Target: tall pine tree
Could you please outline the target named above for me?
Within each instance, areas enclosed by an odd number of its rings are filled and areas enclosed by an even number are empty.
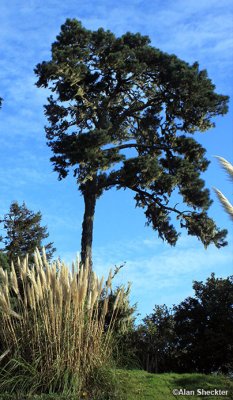
[[[205,131],[214,126],[212,118],[226,113],[228,97],[215,93],[215,88],[205,70],[200,70],[197,62],[191,65],[173,55],[169,55],[151,46],[149,38],[138,34],[127,33],[119,37],[102,29],[95,31],[85,29],[80,22],[74,19],[68,19],[61,27],[61,31],[52,46],[51,60],[38,64],[35,71],[38,78],[37,86],[51,89],[52,94],[48,99],[45,111],[49,124],[46,129],[48,144],[54,153],[51,160],[61,180],[65,178],[71,168],[84,199],[85,207],[83,222],[81,255],[83,263],[87,258],[91,263],[92,251],[93,225],[96,201],[105,191],[113,187],[133,190],[137,206],[144,210],[147,221],[158,233],[160,237],[174,246],[179,236],[177,228],[170,220],[171,215],[176,216],[182,228],[200,239],[206,247],[212,242],[218,247],[225,245],[226,231],[218,229],[214,221],[208,216],[207,211],[212,202],[200,174],[206,170],[209,163],[205,156],[205,149],[191,136],[197,131]],[[175,190],[182,196],[186,207],[181,203],[178,208],[172,196]]]

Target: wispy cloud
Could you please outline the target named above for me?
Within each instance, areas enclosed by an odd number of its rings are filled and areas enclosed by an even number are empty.
[[[156,239],[147,238],[143,240],[138,239],[133,241],[125,242],[120,245],[116,243],[112,245],[111,249],[107,248],[96,248],[94,254],[94,266],[99,276],[107,272],[111,266],[113,269],[115,265],[120,265],[125,261],[127,262],[122,271],[116,278],[116,284],[125,284],[127,281],[132,282],[132,302],[138,302],[139,311],[143,314],[152,312],[152,309],[155,304],[163,304],[165,301],[169,306],[176,302],[178,297],[181,300],[192,293],[192,281],[206,279],[213,271],[219,276],[226,276],[231,274],[232,257],[232,253],[230,249],[233,239],[229,237],[230,246],[226,248],[219,250],[212,246],[206,250],[203,247],[196,239],[187,236],[183,236],[175,248],[170,247],[162,244]]]

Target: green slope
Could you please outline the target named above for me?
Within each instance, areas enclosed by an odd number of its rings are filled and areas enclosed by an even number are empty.
[[[196,374],[177,374],[173,373],[161,374],[150,374],[144,371],[132,370],[134,371],[118,371],[119,378],[127,391],[127,400],[169,400],[180,399],[185,400],[189,399],[224,400],[233,400],[233,381],[221,375],[216,376],[212,375]],[[197,394],[197,389],[202,389],[206,391],[220,390],[228,392],[227,395],[223,394],[219,395],[207,395],[205,391],[202,396]],[[172,392],[175,390],[183,390],[177,394]],[[190,394],[194,391],[195,395]],[[187,392],[185,396],[185,388]]]
[[[124,392],[124,396],[119,396],[118,400],[173,400],[177,399],[184,400],[195,400],[199,399],[212,400],[233,400],[233,380],[220,375],[188,374],[177,374],[173,373],[159,374],[151,374],[144,371],[136,370],[116,370],[116,379],[120,382]],[[4,394],[0,394],[0,400],[96,400],[94,399],[89,399],[84,395],[82,399],[76,399],[58,395],[37,395],[26,397],[21,395],[17,396]],[[206,391],[224,391],[228,394],[220,393],[219,395],[212,393],[214,394],[207,395]],[[202,396],[197,394],[198,389],[205,391]],[[110,396],[108,399],[106,397],[102,400],[111,400]],[[113,400],[117,400],[115,396]],[[179,392],[174,392],[175,390]]]

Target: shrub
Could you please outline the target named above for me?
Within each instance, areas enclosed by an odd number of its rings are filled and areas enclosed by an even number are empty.
[[[19,262],[20,276],[17,278],[13,263],[9,275],[0,267],[0,274],[2,282],[0,289],[0,333],[3,349],[3,353],[0,359],[1,366],[0,381],[0,391],[5,391],[29,393],[64,393],[68,395],[80,395],[83,391],[88,394],[94,390],[89,386],[106,366],[111,356],[111,340],[118,309],[123,299],[123,291],[119,290],[113,306],[110,324],[112,328],[104,331],[105,318],[108,311],[108,295],[104,300],[101,310],[98,305],[103,293],[110,293],[112,277],[111,270],[105,284],[103,277],[100,281],[93,272],[90,274],[88,263],[84,266],[80,266],[76,263],[76,272],[70,273],[66,265],[58,261],[49,265],[44,251],[42,258],[36,250],[34,264],[30,266],[26,257],[23,262]],[[108,386],[108,397],[104,397],[104,392],[102,398],[109,398],[110,391]]]

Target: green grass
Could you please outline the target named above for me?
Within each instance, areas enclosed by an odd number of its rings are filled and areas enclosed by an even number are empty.
[[[223,376],[206,375],[200,374],[177,374],[173,373],[159,374],[150,374],[144,371],[132,370],[134,371],[122,371],[122,370],[118,372],[119,374],[119,378],[128,391],[127,400],[172,400],[176,399],[187,400],[202,399],[211,400],[233,400],[233,381]],[[228,395],[220,396],[176,395],[172,393],[174,389],[184,389],[196,392],[198,388],[206,390],[213,390],[215,389],[228,390]]]
[[[116,372],[117,378],[121,383],[125,392],[125,400],[173,400],[177,399],[184,400],[195,400],[199,399],[212,400],[233,400],[233,380],[232,380],[220,375],[216,376],[212,375],[194,374],[177,374],[173,373],[159,374],[150,374],[144,371],[134,370],[119,370]],[[215,396],[181,395],[173,395],[173,389],[184,389],[196,392],[197,389],[212,390],[228,390],[228,395]],[[74,398],[56,395],[46,395],[26,397],[19,395],[18,397],[4,394],[0,395],[0,400],[68,400]],[[84,394],[83,400],[96,400],[94,399],[87,399]]]

